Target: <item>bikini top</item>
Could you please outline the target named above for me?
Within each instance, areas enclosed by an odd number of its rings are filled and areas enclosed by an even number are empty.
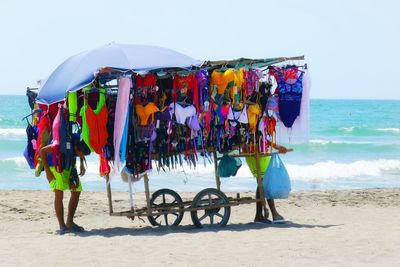
[[[137,89],[138,88],[140,88],[147,87],[145,88],[152,87],[156,86],[156,84],[157,80],[155,75],[153,74],[148,74],[144,76],[138,75],[137,75],[135,80]]]
[[[155,113],[155,120],[158,124],[158,121],[160,121],[160,123],[169,123],[167,122],[171,121],[171,114],[170,112],[171,108],[169,107],[167,107],[162,110],[162,111]]]
[[[197,80],[194,74],[184,75],[175,74],[173,81],[173,101],[175,102],[179,100],[178,98],[184,96],[190,96],[192,104],[196,107],[197,111],[199,108],[199,96]]]
[[[155,115],[153,114],[159,111],[159,110],[155,104],[151,102],[148,103],[148,104],[144,106],[140,104],[136,104],[135,107],[136,113],[139,118],[139,122],[141,126],[145,126],[148,124],[148,120],[150,116],[151,115]],[[154,121],[154,117],[153,116],[152,122]]]
[[[185,107],[183,107],[179,104],[175,102],[169,105],[170,109],[170,113],[172,117],[174,113],[177,123],[181,124],[185,124],[186,119],[188,118],[196,115],[196,108],[192,105]]]
[[[199,118],[196,114],[195,116],[190,117],[187,122],[187,126],[192,130],[194,131],[198,131],[201,130],[200,124],[199,122]]]
[[[280,75],[279,78],[278,88],[279,90],[279,94],[291,93],[300,94],[302,93],[302,88],[303,72],[301,72],[297,79],[290,78],[287,80],[284,79],[284,75]]]
[[[241,111],[233,111],[233,110],[231,107],[229,110],[228,117],[227,117],[230,122],[230,123],[232,126],[236,126],[237,122],[244,124],[248,124],[249,122],[247,112],[247,107],[245,104],[243,108]]]
[[[213,86],[217,88],[218,92],[218,94],[224,94],[226,88],[232,86],[234,83],[234,71],[233,69],[229,69],[224,72],[221,72],[217,70],[214,70],[211,75],[210,87],[211,86]]]
[[[245,76],[246,84],[245,86],[247,95],[251,95],[253,91],[259,92],[259,80],[263,77],[263,73],[259,70],[250,70],[248,71],[247,71]]]
[[[234,72],[234,86],[230,88],[229,94],[230,100],[233,104],[240,102],[242,98],[242,89],[244,85],[245,80],[244,79],[244,69],[240,68],[242,69],[236,70]]]
[[[285,69],[284,68],[283,74],[283,78],[287,83],[291,84],[295,83],[298,78],[298,71],[297,67],[293,67]]]

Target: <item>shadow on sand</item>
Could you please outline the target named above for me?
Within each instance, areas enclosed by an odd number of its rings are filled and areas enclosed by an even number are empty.
[[[76,233],[77,236],[85,237],[98,236],[108,237],[123,236],[131,235],[134,236],[161,236],[179,233],[194,234],[201,232],[217,232],[230,231],[237,232],[270,228],[327,228],[339,226],[340,225],[321,225],[299,224],[292,222],[288,221],[288,222],[281,224],[272,223],[270,224],[249,223],[243,224],[229,224],[225,227],[210,227],[198,228],[193,225],[189,225],[173,227],[152,227],[148,226],[139,228],[127,228],[119,227],[107,228],[93,229],[80,233]]]

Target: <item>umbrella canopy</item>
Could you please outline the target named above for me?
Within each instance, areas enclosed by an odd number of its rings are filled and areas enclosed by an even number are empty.
[[[56,68],[56,70],[41,84],[37,98],[37,102],[47,104],[51,104],[63,100],[66,96],[66,92],[78,90],[90,83],[95,79],[96,72],[103,67],[107,67],[120,70],[144,71],[165,68],[189,68],[192,66],[200,66],[202,62],[175,51],[161,47],[140,45],[132,45],[111,43],[102,47],[75,55],[69,58]]]

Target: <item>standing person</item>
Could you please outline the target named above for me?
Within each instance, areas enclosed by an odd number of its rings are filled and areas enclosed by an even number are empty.
[[[276,209],[274,199],[267,199],[268,205],[272,214],[272,219],[274,223],[284,223],[285,221],[284,217],[280,215]],[[256,213],[255,217],[254,222],[265,223],[272,223],[268,218],[268,212],[264,216],[262,206],[260,202],[256,202]],[[268,167],[270,159],[270,156],[266,157],[259,157],[260,165],[260,169],[261,177],[264,177],[264,174]],[[246,157],[246,161],[254,177],[257,178],[256,161],[254,157]],[[289,150],[286,147],[275,144],[271,144],[273,148],[278,150],[280,154],[281,153],[285,153]],[[256,199],[260,198],[259,188],[257,185],[256,194]]]
[[[47,156],[53,152],[53,145],[48,145],[40,149],[40,154],[44,167],[47,179],[51,190],[55,193],[54,206],[57,219],[59,224],[59,229],[55,232],[61,235],[70,232],[83,232],[84,228],[76,224],[73,220],[79,201],[80,194],[82,190],[82,186],[76,169],[76,159],[74,155],[73,160],[70,168],[65,170],[61,173],[57,172],[54,166],[49,166],[49,164]],[[68,206],[67,221],[64,220],[64,211],[63,198],[65,189],[71,190],[71,194]],[[84,175],[85,171],[83,163],[85,159],[82,153],[75,146],[75,150],[80,159],[80,176]]]

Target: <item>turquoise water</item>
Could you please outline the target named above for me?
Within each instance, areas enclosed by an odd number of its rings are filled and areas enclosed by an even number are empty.
[[[311,100],[310,127],[310,142],[303,144],[285,144],[289,147],[294,148],[294,152],[281,156],[291,177],[293,190],[337,189],[383,187],[400,187],[400,101],[366,100]],[[37,179],[33,174],[22,155],[26,141],[25,132],[26,122],[20,119],[29,112],[26,96],[0,96],[0,189],[47,189],[47,183],[43,174]],[[213,176],[213,166],[201,164],[194,170],[187,167],[179,170],[157,174],[154,170],[150,177],[151,190],[166,187],[179,191],[196,191],[215,184]],[[255,182],[243,159],[244,166],[239,171],[237,176],[222,181],[222,189],[228,191],[239,191],[254,190]],[[98,160],[95,155],[88,158],[88,173],[82,179],[85,190],[102,191],[106,187],[103,179],[98,177]],[[117,190],[127,190],[127,185],[121,182],[116,176],[112,183],[112,187]],[[134,185],[134,191],[143,191],[143,183],[139,182]]]

